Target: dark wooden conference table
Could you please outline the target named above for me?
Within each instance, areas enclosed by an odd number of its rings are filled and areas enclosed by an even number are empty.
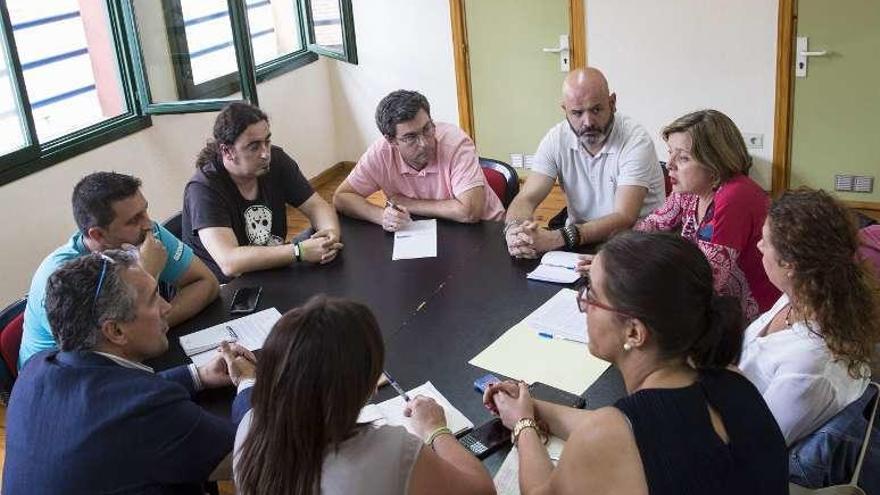
[[[386,347],[386,368],[406,390],[430,380],[445,397],[477,426],[491,418],[473,387],[473,380],[489,372],[467,362],[557,292],[562,285],[526,280],[526,274],[538,264],[538,260],[517,260],[508,255],[502,232],[503,223],[487,222],[468,225],[438,220],[437,258],[391,261],[394,236],[373,224],[340,216],[344,249],[337,259],[325,266],[301,265],[246,274],[222,287],[220,298],[195,317],[169,331],[169,352],[149,363],[159,370],[189,362],[180,346],[178,337],[230,319],[228,308],[235,289],[247,286],[262,286],[263,290],[257,311],[275,306],[282,314],[320,293],[357,300],[371,308],[380,324]],[[622,379],[617,369],[609,368],[584,394],[588,410],[606,406],[626,394]],[[199,403],[212,412],[227,415],[235,392],[230,388],[202,392]],[[504,456],[497,453],[486,460],[487,467],[494,473]],[[382,387],[375,398],[378,403],[395,395],[389,387]]]

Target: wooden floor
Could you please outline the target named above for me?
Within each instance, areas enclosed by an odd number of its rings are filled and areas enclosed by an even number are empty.
[[[558,186],[554,186],[553,191],[539,207],[536,212],[536,218],[544,224],[565,206],[565,199]],[[350,170],[350,166],[340,168],[328,176],[317,186],[316,190],[326,201],[331,202],[334,191],[345,178]],[[288,222],[288,237],[291,237],[309,226],[307,219],[295,209],[289,207],[287,212]],[[0,472],[2,472],[4,458],[6,433],[5,426],[5,407],[0,407]],[[224,495],[234,495],[234,485],[230,482],[220,482],[220,493]],[[370,201],[378,205],[384,204],[384,195],[379,192],[369,197]]]

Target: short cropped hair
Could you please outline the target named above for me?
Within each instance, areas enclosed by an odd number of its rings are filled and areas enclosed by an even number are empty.
[[[121,278],[121,273],[138,263],[133,255],[123,250],[109,250],[102,253],[94,253],[76,258],[64,264],[51,275],[47,282],[45,306],[52,334],[62,351],[80,351],[93,349],[101,342],[101,326],[107,321],[131,322],[136,318],[136,291]]]
[[[391,139],[396,137],[396,125],[414,119],[419,110],[424,110],[430,117],[430,106],[425,96],[415,91],[403,90],[397,90],[384,97],[378,104],[375,117],[377,126],[381,133],[388,138]]]
[[[713,178],[713,186],[717,187],[740,174],[747,175],[753,162],[741,133],[732,120],[721,111],[707,109],[690,113],[678,118],[663,129],[662,134],[664,141],[673,133],[685,132],[692,138],[692,154],[697,161],[703,164]]]
[[[74,218],[80,232],[85,235],[90,228],[95,227],[106,228],[114,219],[113,203],[130,197],[137,193],[141,185],[140,179],[129,175],[112,172],[96,172],[86,176],[79,181],[74,188],[71,199]]]

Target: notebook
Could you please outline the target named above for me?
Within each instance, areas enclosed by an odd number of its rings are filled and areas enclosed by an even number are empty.
[[[372,423],[376,425],[397,425],[404,426],[410,433],[417,434],[410,423],[410,419],[403,415],[405,400],[399,395],[378,404],[368,404],[362,409],[358,418],[358,423]],[[448,428],[456,435],[460,433],[473,428],[474,424],[457,409],[428,381],[422,385],[406,392],[412,398],[419,395],[433,398],[444,409]]]
[[[180,337],[180,344],[187,356],[198,366],[205,364],[211,360],[216,354],[216,349],[222,341],[235,342],[252,351],[260,349],[275,323],[280,319],[281,315],[275,307],[232,320]]]
[[[580,275],[575,269],[579,258],[579,254],[570,252],[558,251],[549,251],[542,256],[540,265],[526,276],[529,279],[557,283],[569,284],[577,281]]]
[[[584,314],[580,312],[577,301],[577,292],[571,289],[563,288],[526,318],[526,323],[538,333],[547,338],[555,338],[583,343],[587,342],[586,319]]]

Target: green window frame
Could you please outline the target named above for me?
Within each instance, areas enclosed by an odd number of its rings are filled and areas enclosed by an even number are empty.
[[[178,96],[181,101],[222,98],[239,91],[241,84],[239,78],[234,72],[197,84],[193,81],[191,60],[183,20],[181,0],[162,0],[163,4]],[[297,21],[297,26],[301,49],[262,63],[256,66],[256,80],[260,82],[301,67],[317,60],[318,56],[307,48],[306,25],[300,15]],[[232,21],[234,43],[238,31],[238,36],[247,40],[251,39],[249,23]],[[237,2],[236,10],[243,10],[243,16],[246,20],[247,10],[246,2]],[[297,0],[287,0],[293,3],[299,4]],[[230,7],[230,15],[234,14]]]
[[[257,83],[296,69],[317,60],[320,54],[357,64],[351,0],[339,0],[344,46],[342,52],[327,49],[314,43],[314,31],[309,0],[291,0],[300,13],[298,17],[302,49],[276,58],[255,66],[245,0],[227,0],[238,72],[223,77],[221,81],[201,92],[186,95],[187,99],[170,102],[152,102],[151,94],[132,0],[104,0],[107,7],[122,91],[128,112],[45,142],[39,141],[16,47],[9,13],[5,2],[0,1],[0,49],[5,50],[14,95],[21,110],[26,144],[22,148],[0,155],[0,186],[11,182],[151,126],[151,115],[218,111],[232,100],[223,97],[241,91],[243,99],[258,105]],[[162,0],[167,4],[179,4],[179,0]],[[180,66],[176,59],[173,63],[176,72]]]
[[[45,142],[40,142],[36,133],[31,106],[28,98],[9,13],[5,2],[0,2],[0,23],[2,27],[4,44],[13,81],[14,94],[23,112],[28,144],[23,148],[0,156],[0,186],[8,183],[145,128],[151,125],[151,119],[141,111],[140,103],[137,97],[136,72],[130,53],[129,41],[125,32],[126,21],[124,4],[127,0],[107,0],[110,27],[119,66],[119,76],[127,112]]]
[[[342,51],[337,51],[321,45],[317,42],[315,30],[315,23],[312,5],[312,0],[300,0],[302,11],[301,18],[306,19],[308,36],[308,49],[313,52],[328,57],[333,58],[353,64],[358,64],[352,4],[351,6],[351,0],[338,0],[339,9],[341,20],[342,41],[343,41]]]

